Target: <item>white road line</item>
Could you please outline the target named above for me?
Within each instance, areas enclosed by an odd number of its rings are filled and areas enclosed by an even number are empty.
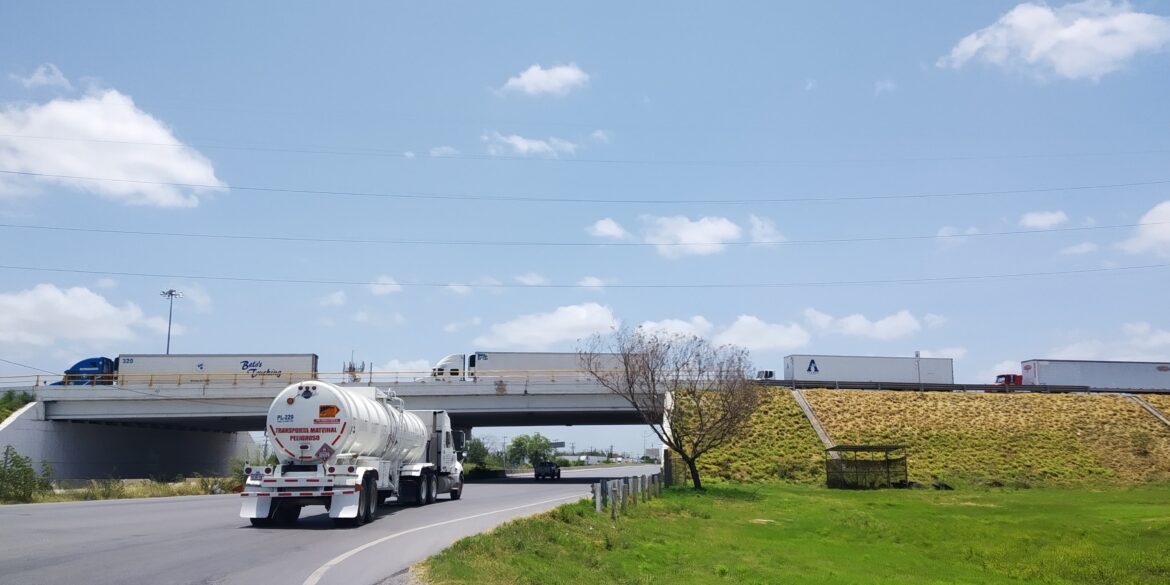
[[[437,527],[500,513],[513,511],[569,499],[582,499],[588,496],[579,494],[561,497],[504,509],[496,510],[436,523],[407,530],[389,535],[366,543],[339,555],[318,568],[304,581],[303,585],[317,585],[326,572],[333,567],[343,562],[354,555],[372,547],[401,536]]]

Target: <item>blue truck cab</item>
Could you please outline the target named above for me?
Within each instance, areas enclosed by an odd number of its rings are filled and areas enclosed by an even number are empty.
[[[104,357],[92,357],[78,362],[66,371],[62,381],[52,383],[51,385],[113,385],[117,369],[115,360]]]

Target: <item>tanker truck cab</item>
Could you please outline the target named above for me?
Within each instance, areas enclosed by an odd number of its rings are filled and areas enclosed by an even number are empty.
[[[449,415],[444,411],[405,411],[403,401],[391,392],[366,386],[342,386],[320,381],[306,381],[289,385],[274,398],[268,413],[265,432],[279,460],[277,465],[246,465],[240,516],[259,526],[295,523],[304,506],[323,505],[336,526],[359,526],[377,517],[377,507],[393,496],[401,503],[420,505],[433,503],[439,494],[449,494],[451,500],[458,500],[463,491],[463,432],[452,429]]]

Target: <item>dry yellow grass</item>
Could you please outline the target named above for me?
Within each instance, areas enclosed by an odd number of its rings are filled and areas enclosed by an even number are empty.
[[[1141,395],[1145,400],[1159,410],[1166,416],[1170,417],[1170,395]]]
[[[777,389],[766,389],[760,406],[752,418],[748,432],[724,446],[706,454],[699,459],[700,472],[704,478],[719,478],[737,481],[761,481],[782,479],[801,481],[818,480],[823,477],[823,453],[821,444],[797,404],[788,391]]]
[[[1111,395],[989,394],[822,390],[804,392],[820,419],[837,443],[898,443],[910,445],[911,479],[980,479],[1030,483],[1077,483],[1102,480],[1124,483],[1164,480],[1170,476],[1170,429],[1130,400]]]

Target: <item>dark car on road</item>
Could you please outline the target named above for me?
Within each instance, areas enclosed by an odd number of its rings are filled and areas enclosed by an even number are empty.
[[[539,480],[543,478],[550,479],[560,479],[561,475],[561,471],[560,467],[557,463],[549,461],[542,461],[537,464],[534,469],[535,479]]]

